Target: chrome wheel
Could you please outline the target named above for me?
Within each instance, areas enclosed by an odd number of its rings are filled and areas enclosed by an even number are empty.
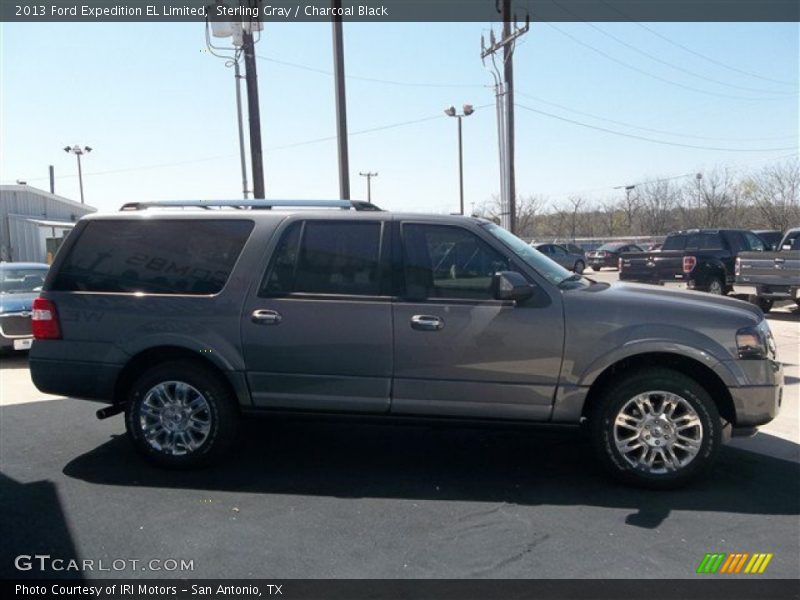
[[[651,474],[663,474],[677,471],[688,465],[699,453],[703,439],[703,428],[699,415],[687,400],[676,394],[664,391],[649,391],[637,395],[626,402],[615,418],[613,429],[614,443],[621,456],[633,467]]]
[[[145,441],[150,447],[159,452],[175,456],[190,454],[202,445],[208,437],[211,429],[211,409],[205,396],[195,388],[185,382],[177,381],[165,381],[154,386],[145,395],[141,403],[138,422]]]
[[[708,293],[715,295],[723,295],[723,289],[722,284],[718,279],[713,279],[709,284]]]

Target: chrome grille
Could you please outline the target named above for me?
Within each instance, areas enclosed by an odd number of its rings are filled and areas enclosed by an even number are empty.
[[[31,319],[29,313],[25,316],[17,315],[0,316],[0,330],[4,336],[10,337],[17,336],[32,336]]]

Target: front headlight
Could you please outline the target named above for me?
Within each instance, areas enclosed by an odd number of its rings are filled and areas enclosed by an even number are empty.
[[[775,342],[767,323],[765,319],[759,326],[743,328],[737,331],[736,338],[739,359],[767,359],[770,355],[775,356]]]
[[[736,340],[738,351],[738,355],[740,359],[762,359],[766,358],[767,352],[767,346],[765,338],[761,330],[757,327],[746,327],[737,331]]]

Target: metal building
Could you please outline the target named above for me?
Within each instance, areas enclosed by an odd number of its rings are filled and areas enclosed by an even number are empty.
[[[0,185],[0,261],[50,262],[62,240],[71,230],[78,219],[84,215],[96,211],[93,207],[26,185]]]

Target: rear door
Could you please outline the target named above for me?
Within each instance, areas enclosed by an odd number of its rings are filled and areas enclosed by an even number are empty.
[[[386,412],[389,408],[392,367],[392,322],[389,273],[390,250],[388,220],[378,212],[374,218],[332,219],[293,217],[286,221],[278,233],[278,242],[265,269],[264,281],[251,292],[242,314],[241,327],[247,374],[255,406],[310,410]]]
[[[418,221],[403,221],[396,230],[401,257],[398,273],[399,293],[393,305],[395,358],[392,412],[403,414],[425,414],[495,418],[548,420],[559,375],[563,345],[563,319],[560,295],[538,287],[535,296],[521,305],[495,300],[491,288],[492,274],[504,270],[520,270],[506,250],[474,227]]]

